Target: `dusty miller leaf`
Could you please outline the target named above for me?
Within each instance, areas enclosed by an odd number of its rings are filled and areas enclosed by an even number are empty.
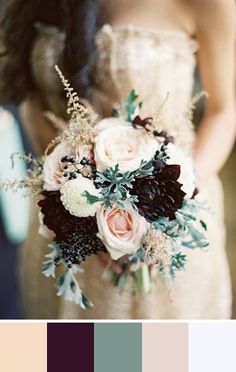
[[[118,204],[122,208],[124,208],[124,201],[127,201],[134,205],[138,202],[138,197],[135,195],[130,195],[129,190],[132,189],[135,178],[142,175],[145,176],[151,174],[153,170],[153,165],[152,160],[147,162],[147,161],[142,160],[138,169],[134,171],[128,171],[121,173],[119,168],[119,164],[114,165],[116,166],[108,169],[104,172],[97,172],[97,176],[95,181],[101,189],[101,192],[103,196],[103,201],[106,207],[111,208],[114,203]]]
[[[56,285],[58,289],[57,295],[60,296],[64,296],[65,300],[74,302],[79,305],[80,305],[81,308],[85,310],[94,306],[93,305],[92,303],[89,299],[82,291],[79,285],[75,276],[75,274],[77,271],[76,265],[72,265],[74,266],[70,269],[66,269],[68,270],[60,276],[58,280]]]

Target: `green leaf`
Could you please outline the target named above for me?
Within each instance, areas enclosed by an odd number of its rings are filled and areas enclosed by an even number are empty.
[[[59,278],[56,285],[58,289],[57,295],[60,296],[64,296],[65,300],[74,302],[79,305],[85,310],[93,306],[92,302],[90,301],[80,288],[76,278],[74,274],[78,271],[77,270],[76,265],[73,265],[72,269],[66,269],[66,270]]]
[[[132,122],[132,117],[136,111],[138,115],[138,112],[141,107],[142,107],[142,103],[136,103],[138,96],[134,89],[132,89],[129,95],[124,102],[124,108],[127,114],[127,116],[126,120],[130,122]]]
[[[81,303],[82,303],[84,308],[87,309],[91,308],[92,306],[93,308],[93,304],[89,298],[82,292],[81,295]]]
[[[47,261],[49,262],[45,262],[43,266],[42,273],[47,277],[55,277],[55,271],[56,267],[54,261]]]
[[[167,218],[161,218],[154,222],[153,225],[155,228],[160,230],[168,235],[174,241],[178,244],[182,244],[182,246],[188,248],[192,249],[199,248],[204,248],[209,245],[207,239],[205,235],[202,231],[202,226],[206,231],[206,226],[205,222],[197,218],[199,211],[203,209],[202,203],[196,200],[192,199],[190,200],[185,200],[181,209],[178,210],[175,215],[176,219],[171,221]]]
[[[89,193],[90,192],[86,191],[83,193],[83,197],[84,196],[86,197],[89,204],[94,204],[102,200],[101,199],[101,198],[98,197]]]
[[[178,253],[172,256],[172,260],[170,269],[170,273],[172,277],[174,277],[176,273],[176,271],[179,271],[184,269],[186,264],[187,258],[188,257],[184,254],[180,252],[178,252]]]
[[[147,161],[142,160],[140,164],[139,168],[134,171],[127,171],[122,173],[119,168],[119,164],[116,164],[115,166],[108,169],[103,173],[97,172],[95,183],[101,187],[102,198],[101,198],[105,205],[107,207],[111,208],[114,203],[118,204],[122,208],[124,208],[124,201],[129,201],[135,208],[135,203],[137,203],[138,199],[136,195],[130,195],[129,190],[133,188],[133,183],[136,177],[143,175],[145,176],[151,174],[153,170],[153,165],[152,160],[147,162]],[[95,199],[94,202],[99,201]]]
[[[205,231],[207,231],[207,227],[206,223],[202,220],[200,220],[200,223],[202,227],[203,227]]]
[[[58,256],[58,248],[56,244],[49,244],[48,246],[52,251],[44,257],[48,258],[48,260],[43,263],[42,273],[47,277],[55,277],[55,273],[56,267],[54,259]]]
[[[144,261],[145,252],[143,248],[140,248],[138,251],[133,254],[129,255],[128,257],[131,264],[134,264],[143,263]]]

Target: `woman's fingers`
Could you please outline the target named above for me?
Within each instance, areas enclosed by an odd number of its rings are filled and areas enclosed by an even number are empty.
[[[102,253],[98,255],[97,258],[101,265],[104,269],[111,269],[117,273],[118,274],[119,274],[123,271],[122,270],[120,266],[120,265],[113,260],[112,259],[108,253]]]
[[[120,265],[119,263],[120,263],[122,263],[122,259],[119,260],[119,262],[114,261],[108,253],[99,253],[101,254],[97,255],[97,258],[101,265],[105,270],[113,270],[115,273],[120,274],[122,273],[122,269]],[[152,279],[156,277],[157,271],[157,265],[154,265],[154,264],[150,266],[149,269],[150,276]],[[143,264],[144,263],[139,263],[135,264],[131,264],[129,268],[130,272],[135,272],[141,268]]]

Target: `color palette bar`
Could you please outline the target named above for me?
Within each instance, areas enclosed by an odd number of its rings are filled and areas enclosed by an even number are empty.
[[[0,323],[0,372],[6,372],[87,372],[205,372],[235,372],[236,368],[235,355],[236,331],[236,322],[193,323],[144,323],[56,323],[42,324],[18,323],[8,324]]]

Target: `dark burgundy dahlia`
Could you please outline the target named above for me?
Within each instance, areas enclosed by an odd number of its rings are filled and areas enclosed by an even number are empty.
[[[49,229],[54,231],[56,235],[56,240],[61,240],[66,241],[68,235],[72,234],[80,225],[82,219],[72,215],[65,209],[60,199],[60,191],[44,191],[43,193],[44,199],[40,200],[38,204],[40,208],[43,215],[44,215],[43,220],[44,223]]]
[[[43,222],[49,229],[54,231],[56,236],[54,240],[57,244],[61,254],[54,260],[59,263],[62,260],[70,266],[72,264],[78,264],[86,260],[87,257],[101,252],[105,252],[106,250],[101,241],[97,236],[98,229],[97,228],[96,217],[91,217],[81,218],[71,215],[64,207],[60,199],[60,191],[44,191],[43,193],[44,199],[40,200],[38,204],[44,217],[43,218]]]
[[[180,165],[168,165],[161,161],[156,161],[154,164],[154,170],[152,175],[137,178],[134,182],[131,194],[137,195],[139,200],[136,204],[140,214],[146,218],[150,223],[156,220],[160,217],[167,217],[170,219],[175,219],[175,212],[182,207],[185,194],[181,189],[182,184],[177,181],[180,175]]]

